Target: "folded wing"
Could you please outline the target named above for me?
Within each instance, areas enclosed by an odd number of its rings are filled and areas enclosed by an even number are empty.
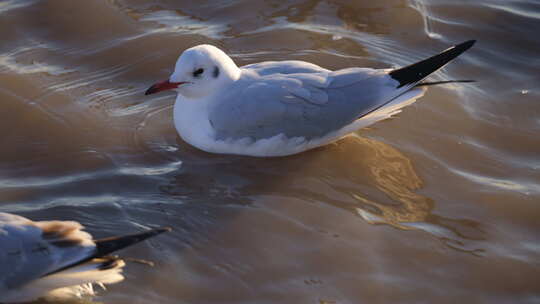
[[[238,81],[231,90],[220,98],[220,103],[210,111],[210,121],[215,130],[217,139],[230,139],[249,138],[257,140],[282,134],[290,138],[301,137],[309,140],[321,137],[340,129],[367,115],[380,110],[386,113],[389,107],[396,111],[420,97],[424,91],[419,89],[414,89],[421,81],[473,46],[475,41],[471,40],[455,46],[429,58],[402,68],[393,70],[378,70],[362,68],[351,68],[332,72],[310,63],[298,61],[264,62],[243,67],[243,74],[252,75],[242,81]],[[412,94],[403,95],[410,90]]]
[[[78,222],[62,221],[34,222],[19,216],[3,213],[0,216],[0,259],[0,267],[3,271],[0,275],[0,283],[10,289],[17,288],[48,273],[74,263],[92,254],[95,249],[95,245],[90,235],[82,230],[82,226]]]
[[[353,68],[332,72],[322,71],[310,73],[273,74],[261,77],[249,83],[241,82],[221,98],[220,103],[215,106],[210,113],[210,120],[215,130],[217,139],[237,139],[247,137],[257,140],[283,134],[288,137],[302,137],[308,139],[318,138],[343,127],[403,93],[406,89],[397,89],[399,83],[388,76],[387,71],[359,68]]]

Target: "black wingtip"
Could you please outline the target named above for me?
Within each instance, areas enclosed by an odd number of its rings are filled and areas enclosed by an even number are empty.
[[[168,227],[160,227],[162,228],[157,228],[138,233],[128,235],[106,238],[93,241],[96,245],[96,249],[93,254],[81,260],[45,274],[43,277],[54,274],[97,258],[101,258],[106,256],[111,253],[135,244],[145,240],[149,238],[160,234],[164,232],[172,231],[172,228]]]
[[[476,42],[476,40],[470,40],[454,46],[436,55],[429,58],[405,67],[391,71],[389,74],[393,79],[397,80],[400,84],[398,88],[408,85],[413,85],[419,82],[451,61],[472,47]]]
[[[134,234],[115,237],[106,238],[97,240],[94,241],[96,245],[96,252],[94,256],[95,257],[105,256],[113,252],[127,247],[145,240],[151,237],[155,236],[164,232],[167,232],[173,230],[169,227],[164,227],[160,228],[157,228],[142,232]]]

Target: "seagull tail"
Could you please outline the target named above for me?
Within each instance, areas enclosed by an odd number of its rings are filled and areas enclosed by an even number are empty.
[[[438,70],[470,48],[475,44],[476,40],[470,40],[452,47],[444,51],[439,54],[405,67],[394,70],[389,73],[391,77],[399,82],[398,88],[406,86],[414,86],[432,73]]]
[[[55,274],[56,273],[62,272],[73,267],[84,264],[95,259],[102,258],[114,252],[145,240],[149,238],[160,234],[164,232],[171,231],[172,229],[168,227],[152,229],[139,233],[121,236],[107,238],[96,240],[94,242],[96,246],[95,252],[87,257],[72,264],[70,264],[47,274],[43,276],[43,277]]]

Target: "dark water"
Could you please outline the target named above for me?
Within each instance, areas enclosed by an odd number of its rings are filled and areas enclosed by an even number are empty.
[[[82,222],[96,237],[138,231],[146,227],[171,225],[175,230],[122,254],[157,262],[154,268],[131,263],[126,269],[126,282],[111,287],[94,300],[106,303],[308,303],[320,304],[367,303],[540,303],[540,41],[540,2],[520,0],[253,1],[52,0],[48,1],[0,0],[0,144],[0,211],[14,212],[35,219],[72,219]],[[191,147],[177,136],[172,121],[173,94],[143,96],[144,90],[155,81],[167,78],[181,50],[202,43],[213,43],[230,53],[239,65],[266,60],[298,59],[310,61],[328,68],[363,66],[382,68],[408,64],[467,39],[479,39],[476,46],[431,79],[477,79],[477,84],[431,88],[425,97],[399,115],[331,145],[291,157],[266,159],[206,154]]]

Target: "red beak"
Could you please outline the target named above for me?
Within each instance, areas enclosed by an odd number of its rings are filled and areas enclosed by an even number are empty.
[[[177,88],[180,85],[186,83],[184,82],[169,82],[168,80],[161,82],[160,82],[153,85],[149,88],[147,90],[144,95],[148,95],[160,92],[161,91],[169,90]]]

